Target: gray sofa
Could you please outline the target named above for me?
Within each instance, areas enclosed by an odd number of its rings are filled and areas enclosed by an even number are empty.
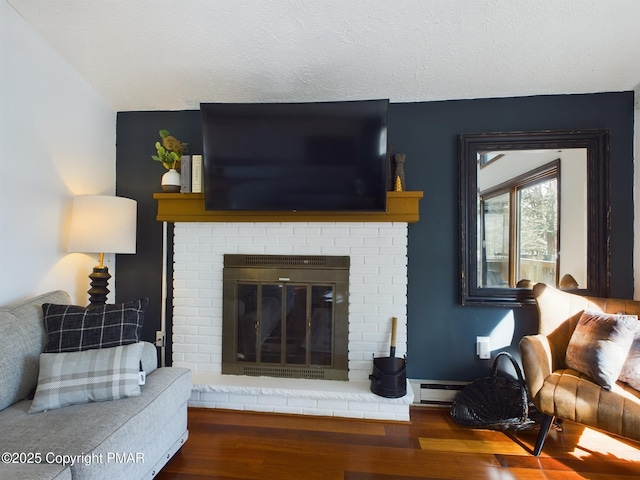
[[[191,392],[191,379],[189,369],[171,367],[157,368],[156,348],[151,344],[144,342],[141,361],[146,374],[146,384],[140,387],[140,395],[112,400],[77,404],[36,413],[28,413],[32,396],[38,382],[39,360],[47,339],[41,307],[43,303],[70,304],[70,298],[65,292],[57,291],[44,294],[19,303],[0,308],[0,410],[0,479],[78,479],[153,478],[187,439],[187,405]]]

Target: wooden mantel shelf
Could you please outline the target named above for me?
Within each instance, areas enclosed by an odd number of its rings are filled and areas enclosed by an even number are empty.
[[[422,191],[410,191],[406,192],[387,192],[387,212],[349,212],[329,211],[283,212],[261,211],[207,211],[204,207],[204,194],[194,193],[155,193],[152,197],[158,201],[158,209],[157,220],[169,222],[344,222],[401,222],[414,223],[419,220],[419,200],[424,196]]]

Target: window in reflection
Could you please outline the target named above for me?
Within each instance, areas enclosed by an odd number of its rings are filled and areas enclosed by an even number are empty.
[[[559,162],[555,161],[479,194],[479,213],[478,234],[480,251],[478,253],[478,287],[505,288],[515,287],[528,288],[539,281],[555,285],[558,281],[559,209]]]
[[[525,283],[521,287],[527,287],[538,282],[542,282],[552,285],[557,285],[558,257],[558,209],[557,178],[553,177],[539,181],[533,184],[519,189],[517,194],[518,202],[517,230],[518,234],[516,276],[519,281]]]
[[[485,198],[480,198],[482,221],[478,223],[481,227],[482,251],[478,257],[481,261],[477,268],[480,273],[481,286],[499,288],[509,286],[510,230],[510,192],[504,192]]]

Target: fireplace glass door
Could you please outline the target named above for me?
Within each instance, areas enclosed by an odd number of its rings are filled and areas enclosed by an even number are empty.
[[[331,355],[334,317],[333,312],[334,289],[332,285],[304,285],[256,283],[237,283],[238,308],[237,329],[237,358],[238,362],[309,366],[331,366]]]
[[[254,258],[249,268],[235,265],[249,260],[230,255],[225,257],[223,292],[223,356],[222,373],[267,376],[348,380],[348,262],[344,268],[322,265],[316,268],[300,260],[300,265],[274,268],[272,257],[259,258],[266,264],[259,269]],[[288,262],[297,261],[298,257],[286,257]]]

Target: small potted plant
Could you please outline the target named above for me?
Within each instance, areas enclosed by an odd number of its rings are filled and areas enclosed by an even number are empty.
[[[162,178],[162,190],[165,192],[179,192],[181,183],[180,179],[180,175],[177,170],[183,153],[187,152],[187,144],[181,142],[176,138],[170,134],[168,130],[163,129],[158,132],[162,140],[156,142],[155,145],[157,151],[157,155],[152,155],[153,160],[161,162],[167,171]]]

